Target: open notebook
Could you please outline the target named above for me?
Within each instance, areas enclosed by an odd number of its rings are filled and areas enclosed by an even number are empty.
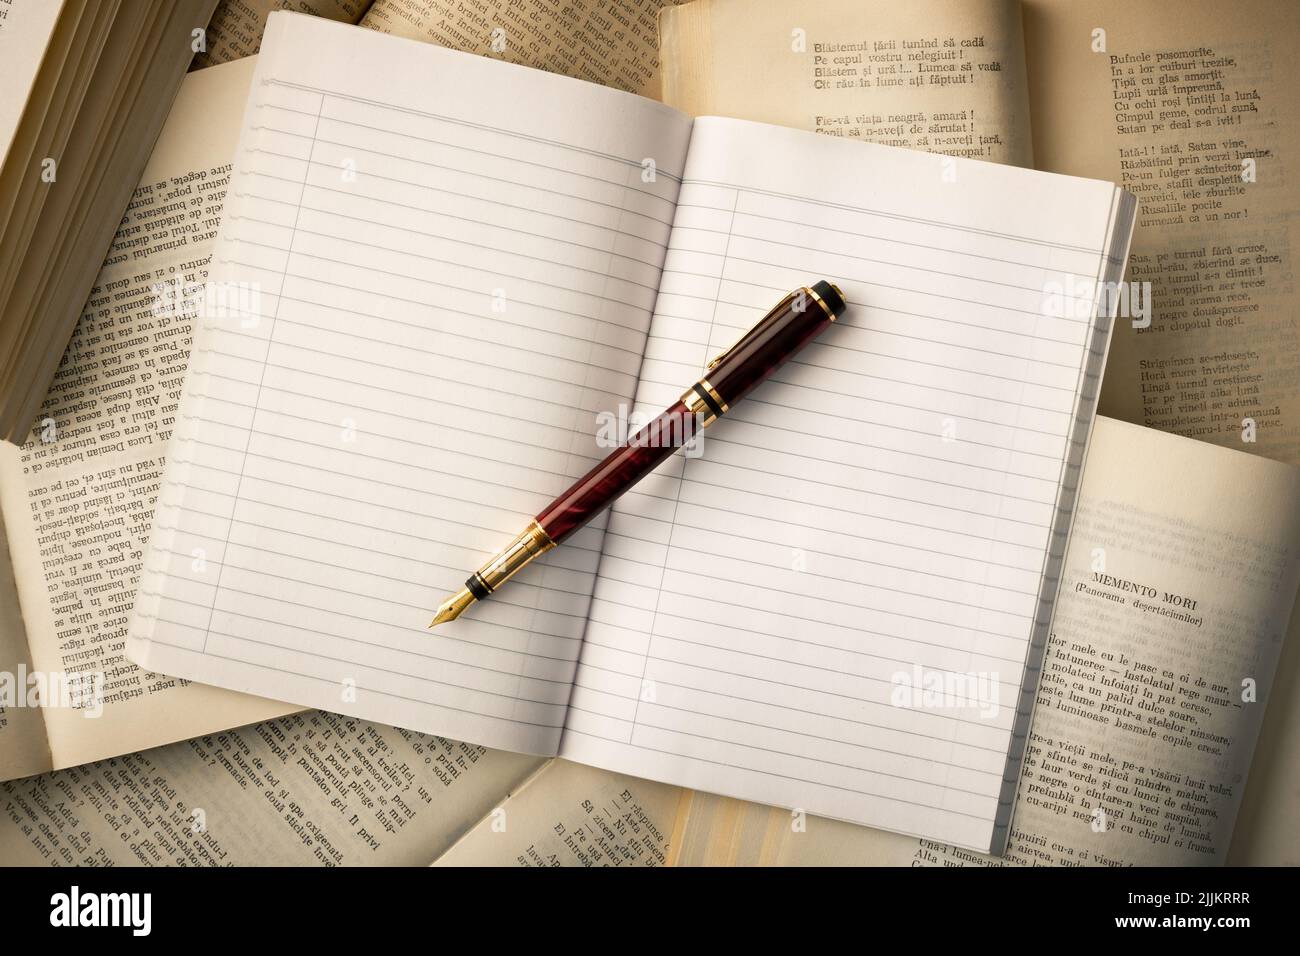
[[[982,849],[1000,847],[1094,410],[1111,322],[1101,288],[1121,275],[1135,204],[1114,185],[831,139],[747,122],[688,116],[634,95],[296,15],[273,14],[265,36],[216,248],[208,313],[197,329],[127,650],[148,669],[511,750],[540,753]],[[622,404],[657,411],[785,292],[821,277],[839,283],[851,305],[843,319],[704,435],[701,457],[676,456],[597,525],[583,531],[459,621],[428,632],[429,611],[537,511],[603,455],[595,435]],[[981,698],[961,707],[895,706],[900,674],[980,675]]]

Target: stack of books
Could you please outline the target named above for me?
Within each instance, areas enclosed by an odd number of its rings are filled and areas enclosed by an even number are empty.
[[[1174,38],[1147,3],[1111,10],[1111,33],[1075,50],[1091,16],[1050,0],[911,5],[701,0],[655,12],[648,1],[609,21],[594,2],[567,28],[521,44],[513,18],[468,31],[385,0],[364,8],[321,1],[314,17],[223,4],[130,200],[57,371],[41,405],[5,386],[20,413],[0,462],[2,661],[12,673],[73,674],[66,707],[26,708],[12,686],[0,714],[10,819],[0,823],[0,853],[15,859],[119,858],[109,810],[53,820],[48,794],[154,786],[170,796],[139,811],[152,829],[226,791],[244,819],[214,836],[180,835],[144,862],[662,862],[1191,863],[1270,858],[1265,832],[1285,832],[1296,716],[1284,706],[1297,655],[1281,653],[1300,580],[1300,482],[1287,371],[1260,356],[1288,330],[1259,316],[1288,297],[1280,229],[1297,206],[1286,177],[1258,174],[1290,127],[1260,117],[1295,108],[1236,58],[1270,13],[1276,45],[1300,41],[1295,13],[1258,0],[1261,16],[1222,22],[1197,0]],[[824,276],[845,290],[847,315],[706,434],[698,456],[672,459],[595,523],[460,620],[428,632],[431,609],[539,508],[602,457],[602,426],[660,409],[787,290]],[[1219,109],[1147,110],[1207,68],[1220,71]],[[190,737],[132,765],[28,776]],[[37,374],[36,340],[65,342],[51,311],[11,364]],[[305,806],[320,839],[306,846],[277,807]],[[490,813],[508,792],[512,835],[498,840]],[[411,826],[418,843],[376,836]],[[722,840],[717,820],[750,820]]]

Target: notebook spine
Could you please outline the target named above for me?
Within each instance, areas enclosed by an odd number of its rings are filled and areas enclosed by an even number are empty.
[[[1081,369],[1069,450],[1063,462],[1060,485],[1052,526],[1051,546],[1045,559],[1030,644],[1026,654],[1023,682],[1017,697],[1009,751],[1004,769],[991,838],[990,853],[1001,856],[1008,847],[1018,787],[1032,726],[1034,708],[1060,586],[1095,417],[1112,331],[1120,299],[1115,293],[1121,283],[1136,216],[1137,200],[1132,194],[1117,188],[1112,206],[1106,244],[1097,274],[1087,358]]]

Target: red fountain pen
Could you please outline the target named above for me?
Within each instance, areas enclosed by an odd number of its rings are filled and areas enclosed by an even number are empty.
[[[467,580],[463,588],[439,606],[430,627],[458,618],[473,602],[483,600],[533,560],[565,540],[601,512],[736,403],[830,325],[847,307],[839,287],[824,280],[788,294],[734,345],[707,364],[706,375],[688,389],[679,400],[621,445],[539,513],[522,533]]]

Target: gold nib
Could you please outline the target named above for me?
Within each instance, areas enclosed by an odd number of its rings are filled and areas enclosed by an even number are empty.
[[[457,618],[476,600],[475,591],[484,599],[539,555],[556,546],[554,541],[535,519],[505,549],[494,556],[481,568],[470,577],[463,588],[438,607],[430,628]],[[474,584],[475,592],[470,590],[470,583]]]
[[[463,588],[438,607],[434,618],[428,628],[432,628],[440,624],[457,619],[476,599],[467,588]]]

